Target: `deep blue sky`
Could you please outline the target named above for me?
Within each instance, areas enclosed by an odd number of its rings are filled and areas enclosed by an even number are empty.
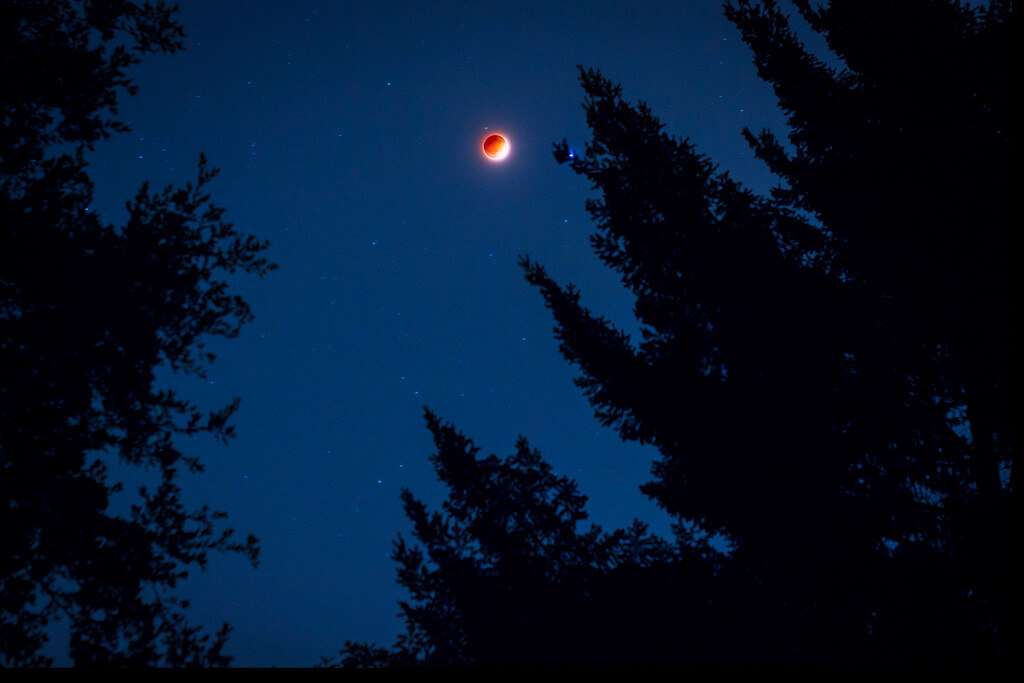
[[[238,557],[213,556],[208,570],[186,583],[193,619],[213,629],[226,620],[235,627],[228,650],[237,665],[307,666],[336,653],[346,638],[390,645],[401,628],[396,601],[404,596],[388,556],[396,533],[410,534],[398,495],[404,486],[433,504],[443,494],[428,461],[433,446],[421,414],[424,404],[462,430],[486,453],[509,454],[521,433],[590,497],[591,520],[611,528],[640,517],[667,536],[669,519],[639,493],[655,454],[599,426],[556,347],[550,315],[515,261],[527,252],[559,281],[578,284],[585,304],[633,332],[631,297],[588,248],[593,226],[584,210],[588,184],[551,157],[551,143],[564,137],[579,151],[588,137],[575,64],[600,68],[631,100],[644,99],[674,135],[688,138],[738,179],[763,192],[772,182],[740,137],[741,127],[785,129],[769,87],[758,80],[748,51],[715,0],[660,2],[245,2],[181,0],[188,48],[178,55],[150,57],[134,71],[140,94],[122,101],[121,116],[134,130],[101,144],[90,157],[97,187],[95,209],[115,223],[124,217],[123,205],[144,179],[159,187],[192,179],[200,151],[223,171],[210,190],[237,228],[272,242],[269,257],[281,267],[265,279],[240,278],[235,289],[251,303],[256,319],[236,340],[220,341],[209,383],[175,381],[187,397],[212,410],[239,395],[238,438],[226,446],[198,439],[182,446],[202,458],[208,471],[182,481],[187,501],[226,510],[232,527],[261,537],[261,566],[255,571]],[[513,153],[503,165],[485,162],[478,146],[488,130],[502,130],[512,139]]]

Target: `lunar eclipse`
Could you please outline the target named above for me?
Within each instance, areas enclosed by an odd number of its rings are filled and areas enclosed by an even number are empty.
[[[489,134],[484,139],[482,143],[482,150],[485,157],[491,161],[502,161],[510,154],[510,144],[508,140],[504,135],[498,134]]]

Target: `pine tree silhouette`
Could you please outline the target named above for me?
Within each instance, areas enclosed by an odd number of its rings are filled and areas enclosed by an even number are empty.
[[[238,270],[262,275],[274,267],[259,255],[267,244],[235,232],[205,191],[216,172],[201,158],[196,182],[154,193],[145,185],[128,205],[129,219],[123,227],[107,224],[90,208],[93,186],[87,174],[83,151],[127,126],[116,120],[119,90],[136,91],[125,72],[148,52],[180,50],[184,32],[165,3],[2,2],[0,40],[5,85],[0,96],[0,431],[0,665],[37,666],[53,663],[42,651],[55,618],[70,623],[70,658],[76,665],[137,666],[226,665],[231,659],[222,653],[229,626],[212,636],[189,624],[173,587],[214,550],[240,552],[256,564],[257,540],[236,541],[220,522],[225,513],[183,506],[177,479],[180,470],[201,471],[201,463],[174,446],[173,436],[206,433],[223,440],[234,434],[228,421],[238,402],[207,414],[174,393],[153,386],[157,366],[202,376],[214,357],[203,348],[206,335],[234,336],[252,316],[247,303],[229,291],[222,274]],[[114,512],[110,499],[124,488],[111,465],[155,469],[160,481],[133,497],[130,512]]]

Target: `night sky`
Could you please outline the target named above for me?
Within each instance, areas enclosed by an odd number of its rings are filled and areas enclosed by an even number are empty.
[[[398,494],[405,486],[432,505],[444,494],[427,459],[434,449],[423,419],[424,404],[472,438],[485,454],[508,455],[522,433],[559,472],[579,481],[594,523],[617,528],[639,517],[667,536],[670,520],[639,492],[656,451],[626,443],[598,424],[552,334],[553,320],[516,263],[526,253],[560,282],[579,285],[584,304],[636,335],[631,296],[588,247],[593,227],[583,207],[593,189],[551,156],[552,142],[564,138],[580,152],[588,137],[575,65],[595,67],[623,87],[627,100],[645,100],[674,136],[687,137],[738,180],[763,193],[773,182],[741,138],[742,126],[786,132],[770,88],[757,79],[749,52],[715,0],[664,2],[244,2],[181,0],[179,18],[188,34],[184,53],[150,56],[133,71],[140,94],[122,99],[120,114],[133,131],[99,144],[90,158],[98,213],[116,224],[125,218],[124,203],[145,179],[159,188],[193,179],[201,151],[222,172],[209,191],[237,228],[272,243],[267,256],[280,267],[263,280],[246,276],[231,281],[257,317],[236,340],[214,340],[217,357],[208,381],[163,379],[208,410],[240,397],[236,439],[227,446],[202,438],[181,445],[204,462],[207,472],[181,479],[186,503],[226,510],[230,526],[261,538],[260,568],[253,570],[241,557],[217,555],[183,587],[193,621],[214,630],[225,620],[234,627],[227,650],[237,666],[308,666],[336,653],[347,638],[391,645],[402,628],[396,601],[405,597],[388,554],[398,532],[411,536]],[[479,145],[495,130],[510,137],[513,152],[502,164],[485,161]]]

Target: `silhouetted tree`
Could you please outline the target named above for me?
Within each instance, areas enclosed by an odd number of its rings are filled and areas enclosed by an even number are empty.
[[[628,529],[607,533],[595,524],[584,530],[586,500],[573,480],[558,475],[521,436],[513,456],[479,458],[475,444],[427,410],[426,417],[437,451],[430,459],[449,492],[440,512],[431,512],[406,489],[401,496],[419,545],[408,545],[400,535],[393,556],[399,565],[399,581],[410,593],[411,601],[399,603],[408,628],[392,649],[348,641],[338,658],[322,664],[350,666],[469,666],[659,665],[734,662],[764,649],[764,643],[751,642],[750,618],[764,622],[769,607],[762,593],[737,580],[705,543],[673,545],[651,534],[639,520]]]
[[[729,534],[738,550],[782,596],[803,606],[807,619],[788,624],[795,647],[822,661],[979,657],[1003,651],[1009,614],[1011,484],[999,472],[1012,469],[1009,376],[1011,337],[1010,261],[1004,238],[1010,221],[1009,152],[1010,2],[977,9],[942,1],[794,3],[811,28],[822,34],[845,67],[834,70],[806,51],[775,2],[727,4],[726,11],[753,51],[760,76],[773,85],[791,128],[789,151],[770,132],[744,133],[757,154],[783,181],[768,198],[756,196],[716,169],[687,142],[672,138],[646,107],[624,103],[619,89],[592,71],[582,75],[593,142],[571,166],[603,192],[588,208],[600,227],[593,248],[635,294],[644,340],[638,345],[581,306],[575,289],[558,287],[537,264],[523,262],[555,316],[563,354],[583,370],[579,381],[604,424],[617,426],[623,438],[654,444],[662,453],[644,490],[671,514]],[[555,156],[567,160],[564,142]]]
[[[180,50],[183,31],[164,2],[139,5],[122,0],[79,2],[52,0],[33,2],[4,1],[0,7],[0,49],[4,86],[0,91],[0,510],[0,664],[39,666],[53,662],[41,653],[51,621],[65,618],[70,624],[70,658],[78,665],[225,665],[226,624],[214,637],[187,623],[182,602],[171,591],[193,565],[205,566],[209,550],[240,552],[256,563],[258,548],[255,536],[239,543],[218,522],[225,513],[183,507],[177,482],[178,470],[201,471],[201,464],[175,447],[174,436],[207,433],[224,440],[234,433],[227,423],[238,402],[208,414],[174,393],[154,387],[154,372],[159,365],[201,376],[214,356],[203,349],[205,335],[234,336],[251,317],[249,306],[229,290],[221,274],[240,271],[262,275],[274,267],[259,255],[267,244],[236,232],[204,191],[215,174],[201,157],[197,182],[153,193],[144,185],[128,205],[129,219],[119,228],[103,222],[90,207],[92,188],[83,155],[95,142],[128,128],[116,119],[118,90],[136,91],[125,71],[148,52]],[[118,466],[157,470],[160,483],[140,490],[127,511],[111,511],[111,499],[123,486],[110,471],[114,457]]]
[[[1010,373],[1014,309],[1010,293],[1011,171],[1010,167],[1011,1],[973,7],[949,0],[793,0],[804,21],[825,39],[840,67],[831,67],[805,48],[776,2],[737,1],[724,8],[752,50],[759,75],[773,86],[791,127],[788,147],[767,131],[743,135],[781,182],[766,198],[742,187],[689,144],[668,134],[646,105],[626,103],[619,88],[595,71],[580,71],[592,140],[582,156],[571,155],[565,142],[555,146],[555,158],[589,179],[602,196],[586,204],[598,227],[591,245],[634,294],[643,338],[638,342],[583,306],[576,288],[557,284],[538,263],[522,258],[528,280],[539,288],[554,317],[563,355],[582,371],[578,380],[603,424],[660,451],[644,491],[676,519],[677,548],[659,550],[659,565],[690,575],[699,565],[681,549],[699,544],[699,534],[725,533],[733,550],[713,563],[716,582],[695,580],[685,588],[644,566],[619,591],[651,590],[664,599],[639,603],[632,625],[696,656],[678,663],[980,663],[1008,656],[1017,622],[1010,607],[1016,526],[1011,517],[1013,481]],[[444,652],[441,663],[496,661],[477,654],[503,644],[469,614],[486,613],[512,627],[535,603],[517,599],[512,608],[476,592],[471,602],[438,597],[473,590],[480,572],[442,561],[480,533],[446,537],[435,529],[462,529],[456,507],[430,522],[407,496],[407,510],[434,564],[426,594],[413,579],[418,557],[399,544],[400,578],[427,611],[404,610],[411,632],[397,654]],[[560,650],[562,663],[622,662],[604,649],[636,645],[584,618],[582,632],[594,647]],[[577,578],[542,584],[565,601],[544,614],[573,610],[591,617],[610,602]],[[544,545],[528,562],[499,571],[501,586],[515,584],[563,556]],[[348,664],[382,663],[397,653],[349,646]],[[543,645],[518,640],[505,661],[537,661]],[[497,487],[478,506],[497,510],[515,498]],[[702,637],[736,644],[715,652],[692,646]],[[467,459],[458,473],[440,473],[450,487],[475,466]],[[618,566],[606,563],[598,575],[614,576]]]

